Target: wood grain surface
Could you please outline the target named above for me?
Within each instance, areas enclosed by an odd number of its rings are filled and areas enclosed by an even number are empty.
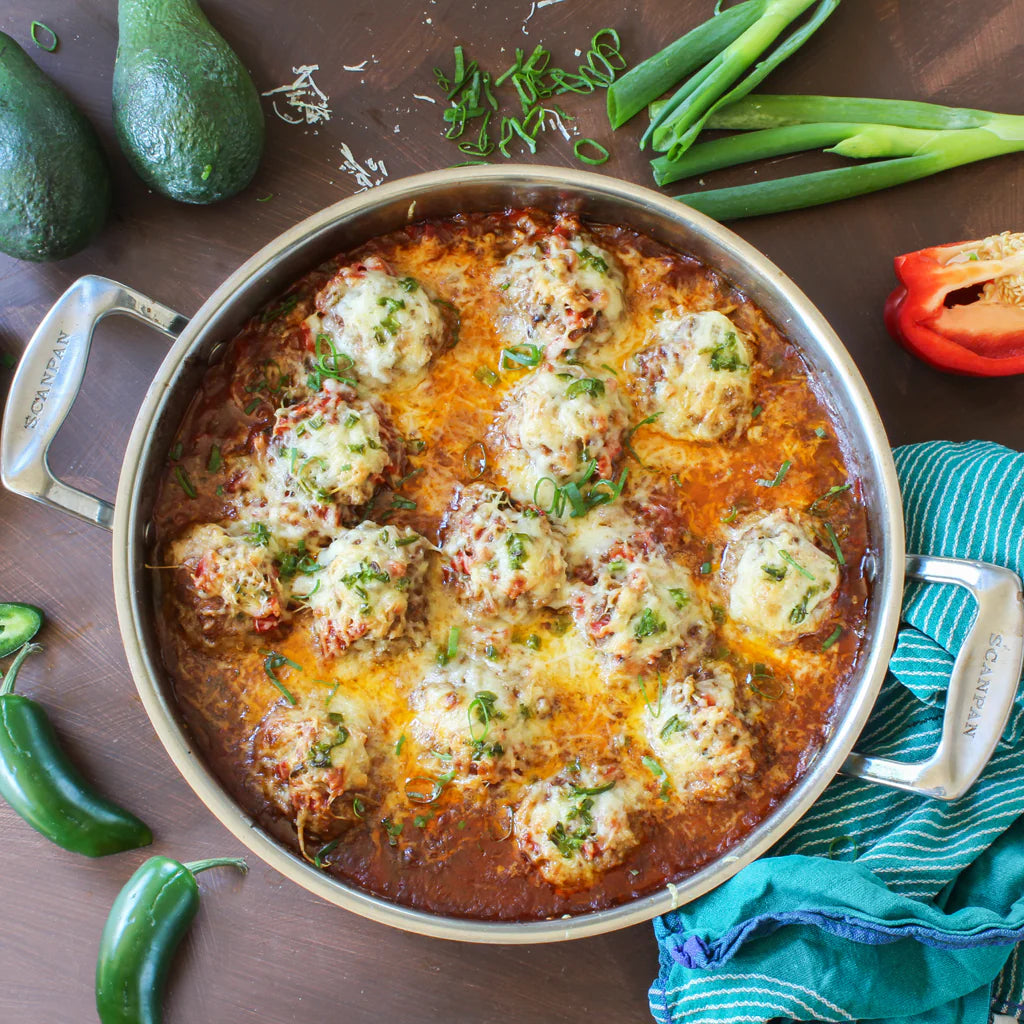
[[[432,66],[449,62],[452,43],[463,42],[486,67],[503,67],[514,47],[546,43],[566,65],[603,25],[617,26],[632,64],[712,13],[713,0],[659,0],[623,5],[615,0],[502,0],[389,0],[344,4],[334,0],[205,0],[204,7],[266,91],[292,80],[295,66],[318,63],[317,83],[330,97],[331,121],[315,128],[286,124],[269,109],[267,155],[252,187],[214,208],[187,207],[152,194],[131,174],[112,137],[109,90],[117,37],[115,0],[7,0],[0,24],[89,113],[109,152],[115,180],[116,212],[100,240],[71,260],[40,266],[0,257],[0,351],[17,357],[50,304],[79,275],[93,273],[119,279],[189,315],[245,257],[305,216],[355,191],[358,185],[341,166],[343,143],[358,161],[383,160],[389,180],[462,159],[439,132],[441,108],[413,95],[435,95]],[[658,966],[649,925],[572,943],[531,947],[468,946],[396,932],[325,904],[251,858],[248,878],[213,871],[202,877],[203,909],[172,970],[166,1008],[169,1024],[297,1024],[301,1022],[631,1022],[649,1019],[645,994]],[[893,284],[891,257],[926,245],[1024,227],[1024,158],[1011,156],[840,205],[738,223],[735,230],[767,254],[804,289],[836,328],[868,381],[894,444],[932,438],[990,438],[1019,448],[1024,440],[1024,379],[972,380],[934,373],[891,343],[881,323],[881,306]],[[0,600],[30,600],[46,609],[45,654],[26,663],[21,690],[44,701],[75,760],[105,791],[147,818],[158,838],[152,850],[182,859],[246,853],[180,779],[141,708],[124,659],[114,613],[109,534],[4,492],[0,494]],[[847,0],[812,42],[767,81],[770,90],[912,98],[1022,113],[1024,0]],[[89,862],[49,845],[0,804],[0,1021],[70,1024],[93,1020],[93,976],[98,939],[112,899],[149,850]],[[80,398],[50,456],[55,472],[80,486],[111,498],[136,407],[166,348],[162,339],[133,325],[108,320],[99,330]],[[632,123],[611,139],[600,96],[565,101],[583,133],[604,141],[614,153],[602,172],[650,184]],[[33,18],[54,27],[62,43],[53,55],[32,48],[28,29]],[[573,166],[569,146],[554,135],[534,160]],[[826,165],[823,157],[779,161],[784,170]],[[743,173],[723,171],[707,183],[728,185]],[[11,373],[0,369],[0,399]]]

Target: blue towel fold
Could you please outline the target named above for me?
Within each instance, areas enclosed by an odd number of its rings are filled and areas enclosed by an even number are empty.
[[[660,1023],[733,1024],[774,1020],[885,1022],[889,1024],[987,1024],[991,1010],[1024,1017],[1024,847],[1024,697],[1019,695],[998,749],[979,781],[964,798],[947,804],[844,777],[837,778],[770,856],[753,863],[716,890],[655,922],[661,970],[649,993],[652,1013]],[[896,449],[895,458],[904,501],[909,551],[994,562],[1024,573],[1024,455],[988,442],[935,442]],[[857,746],[868,753],[915,761],[931,752],[939,740],[944,695],[954,657],[972,623],[974,604],[958,587],[913,583],[906,589],[901,632],[876,709]]]

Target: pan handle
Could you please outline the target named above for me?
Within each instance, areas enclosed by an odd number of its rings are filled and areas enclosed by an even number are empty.
[[[1021,579],[1011,570],[984,562],[908,554],[906,575],[920,580],[958,585],[971,592],[978,605],[973,625],[955,661],[948,688],[940,742],[930,758],[913,764],[851,752],[841,770],[845,774],[933,798],[952,800],[962,797],[978,778],[994,752],[1010,714],[1024,663],[1024,606]]]
[[[100,276],[88,275],[73,283],[44,317],[23,354],[9,392],[0,437],[0,476],[7,489],[111,530],[114,505],[58,480],[48,464],[48,449],[74,403],[82,383],[96,323],[111,314],[125,314],[146,323],[171,338],[176,338],[189,322],[184,316],[128,287]]]

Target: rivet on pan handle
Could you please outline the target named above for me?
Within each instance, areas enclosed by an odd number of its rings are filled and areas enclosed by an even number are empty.
[[[0,438],[0,476],[8,490],[69,513],[81,519],[110,529],[113,517],[112,504],[62,482],[53,473],[48,464],[48,449],[73,405],[82,383],[95,325],[109,314],[123,314],[136,318],[175,339],[189,322],[185,317],[131,289],[106,278],[90,275],[78,279],[57,301],[39,325],[21,359],[7,401]]]
[[[981,562],[908,554],[907,575],[920,580],[958,585],[970,591],[978,605],[973,625],[955,661],[948,688],[940,744],[928,759],[914,764],[851,753],[841,769],[845,774],[934,798],[952,800],[963,796],[978,778],[994,752],[1010,714],[1024,663],[1024,605],[1020,578],[1011,570]]]

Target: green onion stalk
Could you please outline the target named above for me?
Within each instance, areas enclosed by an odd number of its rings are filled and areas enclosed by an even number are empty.
[[[655,149],[676,158],[686,151],[717,110],[747,95],[769,74],[804,44],[834,11],[841,0],[745,0],[708,20],[612,84],[608,93],[608,113],[611,124],[616,129],[675,84],[685,79],[668,100],[657,106],[641,141],[641,148],[650,142]],[[780,40],[787,29],[810,10],[810,14],[791,33]]]
[[[659,185],[758,159],[782,156],[825,146],[827,152],[867,163],[678,196],[678,200],[718,220],[735,219],[809,207],[873,192],[928,176],[961,165],[1024,150],[1024,116],[898,100],[841,97],[756,95],[747,97],[715,113],[707,122],[708,128],[737,130],[742,133],[699,144],[674,157],[669,153],[652,162]]]

